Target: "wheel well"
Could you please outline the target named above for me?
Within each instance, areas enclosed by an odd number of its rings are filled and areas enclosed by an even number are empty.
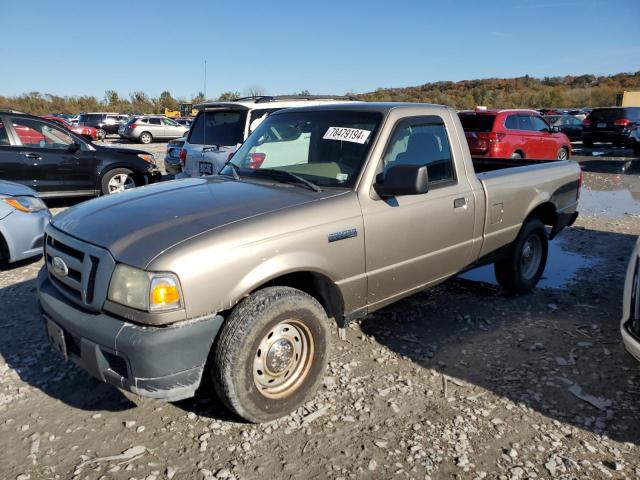
[[[344,304],[341,292],[338,288],[329,278],[322,274],[315,272],[304,271],[286,274],[271,280],[254,289],[251,293],[269,286],[285,286],[298,289],[314,297],[323,307],[329,318],[333,318],[341,327],[344,319]]]
[[[8,261],[10,258],[10,254],[9,250],[8,245],[2,233],[0,233],[0,261]]]
[[[557,213],[554,205],[550,202],[546,202],[539,205],[534,209],[530,213],[527,217],[527,221],[530,218],[537,218],[541,220],[545,225],[550,226],[555,230],[557,223]]]
[[[525,156],[524,152],[520,149],[515,149],[513,153],[516,153],[519,154],[524,160]]]

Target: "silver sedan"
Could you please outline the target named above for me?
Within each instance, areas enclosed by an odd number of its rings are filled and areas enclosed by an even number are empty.
[[[35,191],[27,187],[16,183],[0,180],[0,261],[10,263],[42,254],[44,229],[50,221],[51,214],[44,203],[38,196]]]

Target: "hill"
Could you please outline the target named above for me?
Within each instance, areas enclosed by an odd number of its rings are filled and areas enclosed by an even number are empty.
[[[507,79],[495,78],[476,80],[467,80],[456,82],[444,81],[424,84],[420,86],[397,88],[380,88],[372,92],[354,95],[362,100],[371,101],[393,101],[426,102],[449,105],[457,109],[473,108],[479,105],[500,108],[586,107],[606,106],[615,105],[616,93],[626,90],[640,89],[640,71],[633,73],[620,73],[609,76],[584,75],[574,76],[535,78],[528,76]]]

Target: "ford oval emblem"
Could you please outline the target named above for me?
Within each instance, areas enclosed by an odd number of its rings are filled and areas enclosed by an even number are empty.
[[[68,275],[69,271],[68,272],[68,267],[62,258],[57,256],[52,259],[52,267],[53,271],[57,276],[64,277]]]

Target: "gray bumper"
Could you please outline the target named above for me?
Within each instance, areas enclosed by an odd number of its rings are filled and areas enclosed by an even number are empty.
[[[48,278],[46,271],[42,269],[38,276],[38,297],[44,320],[53,322],[63,330],[69,359],[98,379],[124,389],[143,396],[170,401],[175,401],[192,397],[200,384],[209,352],[223,320],[221,316],[215,315],[179,326],[157,327],[139,326],[104,313],[93,314],[83,311],[61,295]]]
[[[630,332],[625,323],[621,327],[621,333],[624,344],[626,349],[634,358],[640,362],[640,339],[634,337]]]
[[[0,220],[0,230],[7,244],[9,252],[9,261],[14,262],[42,254],[43,238],[45,228],[50,221],[51,217],[49,210],[43,210],[33,213],[27,213],[15,211]]]

